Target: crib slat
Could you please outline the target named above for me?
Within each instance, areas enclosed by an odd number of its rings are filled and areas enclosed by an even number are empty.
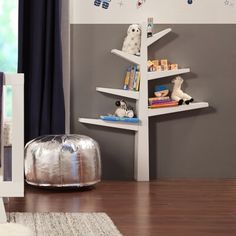
[[[6,223],[7,221],[7,219],[4,205],[3,198],[0,198],[0,225],[2,223]]]
[[[13,115],[12,120],[12,181],[5,182],[0,180],[0,197],[22,197],[24,194],[24,74],[5,74],[5,85],[12,85],[12,91],[13,95],[12,102]],[[0,212],[1,215],[1,209]]]

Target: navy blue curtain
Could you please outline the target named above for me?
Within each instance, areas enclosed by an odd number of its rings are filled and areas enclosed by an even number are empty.
[[[18,72],[25,74],[25,142],[26,142],[38,136],[48,134],[61,134],[65,133],[65,113],[63,87],[62,62],[61,29],[61,24],[60,20],[61,16],[61,4],[60,0],[19,0],[19,39],[18,68]]]

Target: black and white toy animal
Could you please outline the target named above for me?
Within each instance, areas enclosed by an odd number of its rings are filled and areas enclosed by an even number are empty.
[[[131,25],[130,25],[127,31],[127,35],[125,39],[123,44],[122,51],[127,53],[139,56],[140,55],[141,41],[141,26],[137,24],[133,24]]]
[[[173,90],[171,95],[171,99],[178,102],[179,105],[182,105],[185,101],[185,105],[186,103],[187,105],[195,100],[191,97],[191,96],[186,93],[185,93],[181,90],[181,86],[183,82],[184,81],[182,77],[178,76],[176,78],[172,80],[172,82],[174,85]]]
[[[134,116],[134,112],[132,108],[128,107],[126,102],[123,99],[119,101],[115,101],[117,102],[115,103],[118,108],[117,108],[115,112],[115,116],[123,118],[124,117],[133,118]]]

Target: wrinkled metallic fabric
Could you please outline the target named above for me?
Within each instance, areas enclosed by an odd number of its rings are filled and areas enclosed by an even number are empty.
[[[25,174],[27,183],[33,185],[49,187],[80,187],[93,185],[101,180],[101,159],[99,146],[97,142],[89,137],[80,135],[48,135],[39,137],[27,143],[25,147]]]

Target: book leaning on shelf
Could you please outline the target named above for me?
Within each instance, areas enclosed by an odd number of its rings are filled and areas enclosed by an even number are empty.
[[[138,65],[134,65],[136,66],[132,66],[128,68],[126,74],[124,84],[124,90],[128,90],[139,91],[140,79],[140,69]]]

